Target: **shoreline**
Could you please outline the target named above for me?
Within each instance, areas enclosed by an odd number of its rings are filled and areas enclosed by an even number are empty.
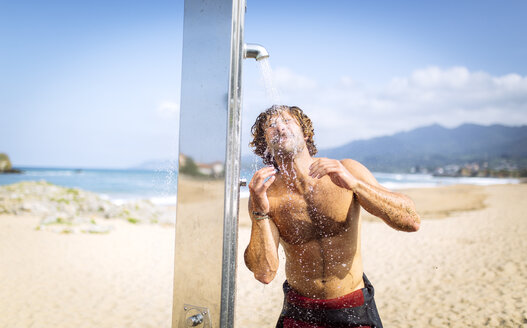
[[[174,170],[132,170],[114,169],[110,170],[100,169],[48,168],[31,168],[27,173],[18,175],[0,175],[0,187],[21,182],[39,182],[44,181],[67,188],[78,188],[84,191],[96,193],[103,198],[119,204],[136,201],[144,200],[163,205],[175,205],[177,193],[176,181],[178,176]],[[435,177],[430,174],[408,173],[394,173],[372,172],[378,181],[387,188],[394,191],[406,189],[423,188],[431,188],[458,184],[483,185],[527,183],[527,178],[467,177]],[[248,197],[248,188],[243,186],[240,190],[241,199]],[[244,170],[241,175],[249,181],[253,175]],[[182,175],[178,178],[187,181],[193,181],[191,177]]]

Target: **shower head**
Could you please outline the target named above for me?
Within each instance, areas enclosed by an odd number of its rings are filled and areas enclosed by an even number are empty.
[[[244,44],[243,54],[244,58],[253,58],[258,61],[265,58],[269,57],[269,55],[266,49],[262,46],[258,44],[251,44],[245,43],[247,44]]]

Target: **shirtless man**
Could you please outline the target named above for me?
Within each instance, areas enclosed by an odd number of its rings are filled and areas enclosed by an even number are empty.
[[[274,279],[279,265],[278,246],[282,244],[286,257],[286,281],[284,285],[285,303],[276,327],[382,327],[373,297],[373,287],[363,273],[360,237],[361,226],[360,211],[361,207],[383,220],[394,229],[405,231],[418,231],[420,224],[420,219],[410,198],[382,187],[366,167],[352,159],[338,160],[313,157],[317,151],[313,141],[313,130],[310,119],[297,107],[274,106],[260,114],[252,128],[254,152],[269,166],[256,171],[249,185],[250,194],[249,211],[252,222],[251,238],[245,253],[245,263],[258,281],[267,284]]]

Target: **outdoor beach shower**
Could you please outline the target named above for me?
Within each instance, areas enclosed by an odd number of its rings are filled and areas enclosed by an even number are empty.
[[[252,58],[259,60],[269,56],[264,47],[254,44],[245,44],[243,38],[244,16],[246,8],[246,0],[185,0],[180,119],[178,189],[177,204],[172,327],[234,327],[234,308],[239,196],[240,179],[241,83],[243,58]]]

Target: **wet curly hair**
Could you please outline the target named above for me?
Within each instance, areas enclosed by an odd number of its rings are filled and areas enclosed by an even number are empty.
[[[310,155],[313,156],[318,152],[314,140],[314,130],[310,118],[297,106],[275,105],[260,113],[251,129],[251,133],[254,139],[249,144],[253,149],[254,153],[262,158],[264,164],[276,167],[278,166],[271,153],[267,152],[267,143],[265,137],[265,133],[267,121],[273,116],[282,112],[286,111],[297,120],[303,132],[304,137],[307,137],[306,145]]]

